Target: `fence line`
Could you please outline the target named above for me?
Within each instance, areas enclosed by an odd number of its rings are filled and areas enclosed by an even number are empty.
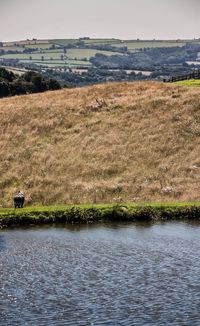
[[[177,76],[166,78],[163,79],[163,82],[173,82],[186,80],[195,79],[200,79],[200,70],[196,70],[196,71],[183,75]]]

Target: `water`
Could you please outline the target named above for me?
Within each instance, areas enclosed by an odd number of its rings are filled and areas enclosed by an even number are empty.
[[[79,227],[45,227],[21,229],[4,230],[0,232],[0,325],[60,325],[90,325],[101,326],[122,325],[126,326],[139,325],[146,326],[159,325],[200,325],[200,224],[174,223],[160,223],[156,224],[103,225]]]

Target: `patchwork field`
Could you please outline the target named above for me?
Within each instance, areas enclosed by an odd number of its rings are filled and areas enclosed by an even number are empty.
[[[20,61],[18,62],[29,64],[33,63],[39,65],[47,66],[52,67],[67,65],[72,66],[70,65],[82,66],[82,65],[86,66],[90,66],[91,64],[89,61],[90,57],[96,56],[96,53],[100,53],[108,56],[117,54],[122,55],[119,53],[109,51],[105,51],[90,49],[70,49],[64,52],[60,50],[52,50],[54,51],[49,50],[45,52],[43,51],[39,51],[31,53],[17,53],[5,54],[0,57],[0,59],[16,59]]]
[[[82,38],[78,39],[63,39],[41,40],[35,40],[37,39],[3,43],[3,46],[0,47],[0,63],[6,64],[10,60],[18,60],[18,63],[24,64],[25,63],[29,66],[33,64],[54,67],[66,65],[79,66],[83,66],[85,60],[85,66],[89,66],[88,61],[98,53],[108,56],[115,55],[126,55],[127,51],[133,52],[137,52],[142,49],[147,48],[173,47],[184,46],[189,40],[170,40],[166,41],[156,40],[132,40],[106,39],[97,39]],[[198,40],[190,40],[191,43],[198,43]],[[76,64],[70,60],[77,60]],[[64,59],[66,63],[62,63]],[[12,65],[11,61],[8,65]]]

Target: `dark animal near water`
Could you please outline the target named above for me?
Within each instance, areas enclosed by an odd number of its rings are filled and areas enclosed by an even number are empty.
[[[14,199],[14,207],[17,208],[23,208],[25,198],[23,197],[25,196],[15,196]]]

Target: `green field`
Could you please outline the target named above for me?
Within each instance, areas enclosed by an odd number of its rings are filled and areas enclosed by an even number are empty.
[[[176,82],[177,85],[184,86],[196,87],[200,87],[200,79],[193,79],[189,80],[185,80]]]
[[[167,47],[173,47],[180,46],[180,47],[185,45],[186,44],[182,42],[170,41],[142,41],[138,40],[140,41],[126,41],[119,43],[115,43],[114,46],[117,47],[127,47],[130,51],[142,48],[150,48]]]
[[[108,56],[115,55],[123,55],[120,53],[108,51],[104,51],[91,49],[70,49],[68,50],[67,51],[67,57],[72,58],[82,59],[85,58],[89,59],[90,57],[94,57],[96,53],[100,53]]]
[[[84,40],[84,43],[88,45],[93,45],[91,44],[98,45],[102,45],[104,44],[109,45],[107,44],[113,45],[114,43],[118,43],[121,41],[118,39],[91,39],[87,40]]]
[[[56,49],[46,49],[45,51],[39,50],[38,51],[34,51],[34,53],[42,53],[42,52],[46,54],[51,53],[57,53],[60,52],[58,53],[62,52],[64,55],[64,50],[62,48],[58,47],[54,48]]]
[[[52,39],[54,40],[50,40],[48,41],[52,44],[63,46],[75,43],[79,40],[77,39]]]
[[[50,40],[48,41],[52,44],[57,44],[63,46],[75,43],[81,41],[85,43],[86,45],[95,44],[93,45],[109,44],[118,43],[121,41],[117,39],[104,39],[98,38],[96,39],[56,39]]]
[[[43,49],[41,50],[45,49],[43,50],[48,49],[52,46],[49,42],[49,44],[47,43],[40,43],[38,44],[33,44],[27,45],[29,44],[25,45],[25,48],[36,49],[34,48]]]
[[[59,60],[61,59],[61,55],[64,55],[63,50],[61,53],[61,51],[59,52],[55,52],[33,53],[29,53],[11,54],[7,54],[0,56],[0,58],[11,59],[25,60],[29,60],[30,58],[30,57],[34,60],[42,60],[42,56],[44,59],[45,60],[51,60],[51,57],[54,60],[58,59]]]
[[[71,66],[75,67],[80,66],[88,67],[91,66],[91,63],[86,61],[76,60],[54,60],[50,61],[32,60],[20,60],[20,62],[27,64],[27,65],[32,63],[33,64],[49,67],[51,68]]]
[[[10,51],[18,51],[23,52],[24,50],[24,48],[23,47],[15,46],[3,46],[5,47],[0,47],[0,50],[4,50],[5,52]]]

